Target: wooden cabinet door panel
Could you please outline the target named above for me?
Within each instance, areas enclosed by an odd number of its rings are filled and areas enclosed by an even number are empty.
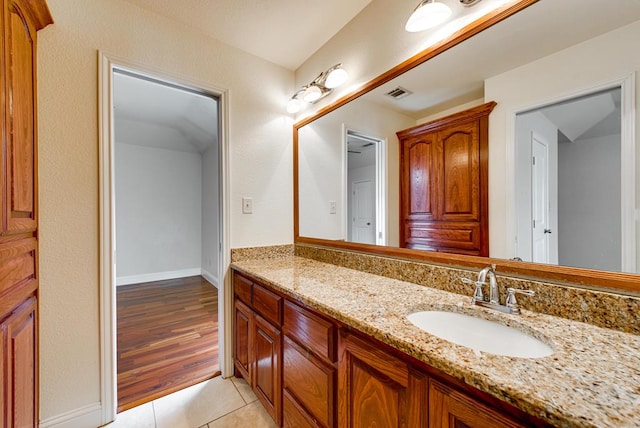
[[[254,320],[253,311],[236,298],[234,306],[234,362],[236,369],[245,379],[248,383],[252,383],[253,367],[253,348]]]
[[[8,6],[8,15],[5,21],[7,26],[6,31],[7,36],[5,62],[7,107],[6,112],[6,157],[3,161],[5,172],[5,197],[3,201],[3,217],[2,233],[6,234],[35,231],[36,227],[36,184],[35,105],[35,29],[22,6],[22,2],[9,1]]]
[[[254,326],[253,353],[255,361],[253,379],[254,391],[274,420],[279,424],[281,420],[281,364],[280,360],[281,352],[281,335],[280,331],[258,315],[254,313]]]
[[[318,424],[324,427],[334,427],[334,421],[333,414],[335,369],[327,365],[297,345],[285,335],[283,350],[283,386],[286,391],[290,391],[290,395],[294,396]]]
[[[436,155],[435,140],[436,134],[429,134],[403,142],[402,159],[402,208],[405,219],[414,220],[428,220],[433,219],[437,208],[437,196],[434,192],[438,186],[434,169],[437,162],[433,159]]]
[[[338,407],[338,426],[344,428],[387,427],[391,428],[404,427],[424,427],[426,419],[423,402],[426,396],[426,377],[414,373],[405,362],[366,342],[352,335],[341,334],[339,342]]]
[[[3,411],[5,420],[5,427],[36,427],[38,402],[37,391],[37,373],[36,368],[37,360],[36,333],[37,329],[36,322],[36,298],[30,298],[13,313],[3,324],[2,328],[5,332],[6,343],[4,347],[6,353],[3,357],[3,362],[6,369],[4,384],[7,388],[4,402],[6,407]]]
[[[429,382],[429,428],[521,428],[523,425],[510,419],[494,410],[460,392],[450,388],[437,381],[431,379]]]
[[[470,221],[479,219],[480,209],[479,203],[480,181],[480,163],[479,138],[477,120],[463,125],[459,125],[452,129],[445,130],[438,133],[438,139],[442,162],[439,174],[441,181],[441,194],[438,216],[440,220]]]

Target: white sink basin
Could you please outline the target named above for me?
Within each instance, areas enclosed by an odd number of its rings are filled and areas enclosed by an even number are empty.
[[[476,350],[496,355],[524,358],[541,358],[553,354],[554,350],[543,342],[517,329],[495,322],[476,317],[448,311],[423,311],[410,314],[406,317],[416,326],[436,336],[454,343]]]

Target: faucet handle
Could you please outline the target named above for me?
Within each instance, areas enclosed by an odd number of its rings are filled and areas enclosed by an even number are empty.
[[[520,314],[520,308],[516,299],[515,294],[522,294],[530,296],[534,296],[535,292],[531,290],[517,289],[511,288],[507,288],[507,297],[504,305],[511,309],[512,314]]]
[[[476,287],[473,296],[473,302],[478,301],[484,301],[484,296],[483,292],[482,287],[485,283],[480,281],[474,281],[467,278],[461,278],[461,281],[466,284],[473,285]]]

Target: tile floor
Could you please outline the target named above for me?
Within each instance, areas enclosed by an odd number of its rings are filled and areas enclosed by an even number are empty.
[[[215,378],[118,414],[115,422],[108,424],[103,428],[223,428],[228,427],[275,428],[276,425],[264,409],[251,389],[245,381],[234,377],[226,379],[219,376]]]

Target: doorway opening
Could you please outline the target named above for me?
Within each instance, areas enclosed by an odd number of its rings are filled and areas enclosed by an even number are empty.
[[[634,227],[632,210],[625,201],[630,200],[628,182],[632,181],[626,158],[629,144],[634,144],[633,139],[625,139],[623,85],[609,87],[516,114],[515,172],[516,194],[516,255],[525,261],[612,271],[635,271],[635,233],[629,233]]]
[[[384,139],[346,129],[346,170],[345,179],[347,240],[352,242],[381,245],[386,245],[386,234],[385,155],[386,151]]]
[[[178,77],[162,77],[162,73],[101,54],[99,55],[100,115],[100,288],[101,402],[103,423],[114,421],[117,412],[157,398],[219,374],[229,376],[230,312],[226,310],[230,296],[227,292],[229,257],[229,230],[225,225],[229,220],[228,146],[227,131],[228,91]],[[165,365],[161,376],[140,384],[138,390],[149,394],[126,403],[118,403],[118,357],[121,335],[118,310],[124,308],[126,322],[134,319],[129,311],[137,302],[120,305],[120,291],[137,286],[140,292],[135,298],[150,313],[159,308],[162,315],[155,314],[141,324],[147,331],[138,335],[151,343],[137,346],[127,357],[155,346],[155,351],[137,355],[140,361],[164,353],[164,360],[155,365],[177,362],[173,368]],[[198,336],[207,336],[207,346],[200,348],[187,341]],[[191,358],[182,365],[183,374],[178,371],[180,356]],[[172,327],[164,328],[158,324],[174,317]],[[163,384],[164,391],[156,390],[154,384]],[[167,331],[178,334],[172,337],[163,336]]]
[[[116,67],[113,71],[113,91],[115,238],[116,247],[117,365],[118,410],[122,411],[187,387],[220,374],[218,359],[218,306],[220,193],[218,182],[219,100],[216,96]]]

